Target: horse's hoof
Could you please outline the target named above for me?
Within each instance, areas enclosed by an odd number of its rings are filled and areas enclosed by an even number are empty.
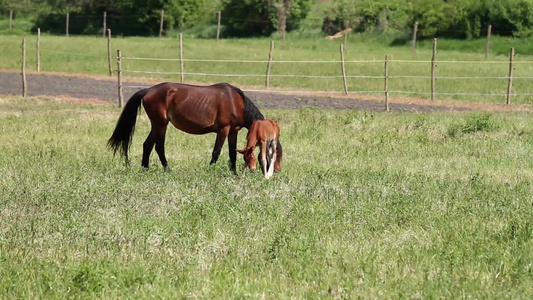
[[[168,167],[165,167],[164,171],[167,173],[170,173],[171,171],[172,170]]]

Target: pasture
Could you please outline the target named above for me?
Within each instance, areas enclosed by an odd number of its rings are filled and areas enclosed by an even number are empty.
[[[141,113],[131,149],[132,165],[128,168],[105,147],[120,112],[115,106],[42,97],[31,98],[1,97],[0,102],[0,288],[0,298],[273,298],[531,298],[533,294],[533,125],[531,112],[482,113],[478,112],[417,114],[401,112],[389,114],[360,111],[330,111],[308,107],[297,110],[263,110],[264,115],[279,122],[284,150],[283,172],[266,181],[259,172],[240,179],[228,170],[227,144],[216,166],[208,165],[215,135],[192,136],[170,128],[167,134],[166,151],[172,173],[164,173],[154,152],[149,172],[140,168],[142,144],[150,128],[145,113]],[[238,146],[243,147],[246,130],[240,132]],[[56,68],[70,68],[68,62]],[[244,165],[239,156],[238,170]]]
[[[526,40],[492,37],[493,48],[490,59],[485,61],[484,40],[467,41],[439,40],[436,71],[436,99],[468,102],[505,103],[508,84],[510,47],[516,47],[512,104],[531,104],[531,75],[533,68],[531,52]],[[386,38],[369,35],[352,35],[347,42],[345,56],[347,79],[348,90],[353,93],[382,97],[384,89],[384,57],[389,54],[389,89],[393,97],[409,97],[430,98],[431,84],[430,76],[432,51],[431,41],[420,41],[416,53],[408,45],[388,46],[392,41]],[[224,82],[255,88],[264,88],[270,40],[266,38],[248,39],[208,40],[185,36],[183,41],[184,65],[185,81],[205,83]],[[270,87],[277,89],[343,92],[343,85],[339,46],[342,40],[329,41],[321,37],[301,38],[290,36],[286,42],[276,39],[271,70]],[[127,77],[149,77],[159,81],[180,81],[179,40],[176,36],[162,39],[134,37],[112,39],[113,69],[116,69],[116,50],[120,49],[124,58],[122,63],[123,75]],[[108,74],[107,40],[101,37],[59,36],[43,35],[41,39],[41,71],[99,74],[104,76]],[[0,48],[3,54],[0,58],[0,68],[20,68],[21,52],[21,36],[0,36]],[[28,69],[36,68],[36,36],[27,36]],[[141,60],[137,58],[152,58],[164,60]]]

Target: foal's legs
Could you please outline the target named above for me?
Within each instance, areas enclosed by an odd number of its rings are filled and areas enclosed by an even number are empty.
[[[220,131],[217,134],[216,140],[212,154],[212,158],[210,162],[210,164],[212,164],[216,163],[219,157],[221,150],[222,147],[227,136],[228,136],[230,127],[228,126],[226,127],[225,127]]]
[[[268,179],[270,177],[267,177],[267,162],[266,155],[268,155],[267,150],[268,152],[267,145],[267,141],[262,140],[261,142],[261,146],[260,157],[262,164],[262,168],[264,176]]]
[[[277,144],[276,140],[272,140],[274,141],[271,143],[272,150],[271,148],[272,154],[272,156],[271,163],[268,169],[268,178],[272,176],[274,172],[274,166],[276,162],[277,158]],[[270,154],[270,149],[269,151],[269,156]]]

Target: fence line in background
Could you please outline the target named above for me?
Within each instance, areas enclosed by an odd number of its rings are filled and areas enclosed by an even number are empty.
[[[180,61],[180,70],[181,74],[180,76],[181,82],[184,82],[184,61],[183,44],[182,33],[180,33],[179,36],[179,43]]]
[[[268,63],[268,60],[248,60],[226,59],[183,59],[184,62],[207,62],[230,63]],[[454,64],[458,63],[471,64],[508,64],[508,61],[491,61],[477,60],[467,61],[435,60],[435,63],[447,63]],[[340,60],[311,60],[313,61],[305,60],[273,60],[274,63],[333,63],[337,64],[343,62]],[[122,60],[135,60],[158,61],[180,61],[180,58],[159,58],[137,57],[123,57]],[[432,60],[399,60],[389,59],[388,61],[392,63],[425,63],[430,64]],[[344,63],[384,63],[384,60],[345,60]],[[532,64],[533,64],[533,61],[515,61],[514,63]]]
[[[431,63],[431,100],[435,100],[435,70],[436,64],[437,44],[437,38],[433,39],[433,47]]]
[[[490,50],[490,41],[492,29],[492,25],[489,24],[487,30],[486,44],[485,59],[487,59],[489,58]]]
[[[386,111],[389,112],[389,103],[388,99],[389,93],[388,85],[389,73],[388,63],[389,59],[387,54],[385,57],[384,69],[385,71],[384,80],[384,85],[385,99],[385,103]]]
[[[390,75],[386,77],[377,75],[376,76],[368,75],[316,75],[294,74],[271,74],[267,77],[287,77],[310,78],[321,78],[325,79],[329,78],[333,79],[346,77],[347,78],[386,79],[384,78],[395,79],[431,79],[431,76],[401,75]],[[212,73],[183,72],[161,71],[152,71],[132,70],[122,69],[123,73],[153,74],[170,75],[178,75],[182,74],[187,75],[210,76],[227,77],[265,77],[265,74],[258,74],[250,73],[244,74]],[[467,80],[492,79],[509,79],[508,76],[495,77],[487,76],[472,77],[450,76],[435,76],[435,79]],[[533,79],[533,77],[513,77],[513,79]]]
[[[21,64],[22,84],[22,96],[25,97],[27,96],[27,90],[26,71],[26,40],[24,37],[22,40],[22,60]]]
[[[36,50],[36,68],[37,72],[40,72],[40,40],[41,32],[39,27],[37,30],[38,31],[37,35]]]
[[[346,75],[346,71],[344,57],[344,44],[340,44],[340,48],[341,64],[342,74],[344,90],[345,94],[349,93],[348,92],[348,89]]]
[[[108,29],[107,49],[108,57],[108,66],[109,76],[112,76],[112,58],[111,41],[111,29]]]
[[[161,10],[160,21],[160,25],[159,38],[161,38],[163,33],[164,16],[164,10]]]
[[[507,103],[508,105],[510,104],[512,85],[513,77],[513,73],[514,67],[513,69],[513,64],[515,53],[514,48],[511,48],[510,54],[509,71],[508,87],[507,96]]]
[[[69,23],[70,15],[68,12],[66,15],[66,35],[68,38],[69,34]]]
[[[221,11],[218,11],[217,14],[217,26],[216,41],[218,42],[219,40],[221,28]]]
[[[268,60],[266,73],[265,86],[267,88],[269,88],[269,83],[271,68],[271,66],[273,58],[274,45],[274,41],[271,41],[270,44],[270,48]]]
[[[328,78],[332,79],[339,78],[343,78],[343,88],[344,94],[349,94],[347,78],[358,78],[377,79],[384,80],[384,89],[380,92],[384,93],[386,110],[388,111],[389,107],[388,98],[390,94],[408,94],[429,95],[431,100],[435,100],[437,95],[466,95],[489,96],[501,96],[505,95],[507,98],[507,104],[510,104],[510,97],[516,95],[533,95],[528,93],[516,94],[512,94],[512,83],[513,79],[533,79],[531,76],[514,78],[513,73],[514,53],[514,49],[511,49],[511,56],[509,64],[509,76],[438,76],[436,69],[438,63],[457,63],[480,64],[492,64],[496,63],[501,64],[506,63],[501,61],[441,61],[437,60],[437,39],[433,39],[433,47],[432,56],[429,62],[430,66],[430,76],[402,75],[390,76],[389,71],[390,63],[398,62],[401,63],[408,63],[419,62],[428,63],[428,61],[394,60],[390,60],[388,55],[382,60],[346,61],[344,57],[344,45],[340,43],[340,61],[333,60],[313,61],[293,61],[289,60],[279,61],[273,61],[273,41],[271,44],[268,60],[264,60],[192,59],[184,59],[180,52],[180,72],[147,71],[126,69],[122,72],[133,73],[173,75],[187,75],[206,76],[229,77],[265,77],[265,89],[270,89],[270,77],[287,78],[291,77],[306,78],[316,78],[323,79]],[[499,79],[504,79],[508,80],[508,86],[507,93],[503,94],[493,93],[448,93],[444,92],[440,93],[436,91],[436,79],[460,80]],[[236,63],[267,63],[267,68],[266,74],[231,74],[213,73],[183,72],[183,62],[213,62]],[[341,75],[319,75],[297,74],[271,74],[271,65],[283,63],[340,63],[341,65]],[[389,79],[396,79],[398,78],[425,79],[430,79],[431,85],[429,93],[419,92],[401,91],[389,90]],[[384,63],[384,75],[348,75],[346,69],[346,62],[377,63]],[[124,57],[128,60],[174,61],[177,59],[157,58]],[[372,93],[375,91],[356,91],[356,93]],[[180,47],[182,46],[181,37],[180,39]],[[528,61],[523,61],[523,63],[531,63]]]
[[[105,10],[103,13],[103,26],[102,37],[105,38],[107,30],[107,13]]]
[[[512,93],[513,80],[527,79],[532,80],[533,76],[514,77],[514,64],[523,63],[533,63],[533,61],[514,61],[514,48],[511,48],[511,53],[509,61],[440,61],[436,59],[437,49],[437,39],[434,39],[432,56],[430,61],[412,60],[391,60],[387,54],[384,60],[345,60],[343,44],[340,44],[340,60],[333,60],[313,61],[283,60],[277,61],[273,60],[274,43],[272,40],[268,60],[207,59],[185,59],[183,53],[183,43],[181,32],[179,38],[179,45],[180,51],[178,59],[168,58],[123,57],[121,52],[117,50],[117,68],[119,96],[119,106],[123,105],[122,73],[179,75],[183,83],[185,75],[228,77],[265,77],[265,88],[270,89],[270,78],[290,78],[343,79],[343,86],[344,94],[363,93],[371,93],[375,91],[348,91],[348,78],[359,78],[384,80],[383,90],[378,91],[385,94],[385,104],[388,108],[388,98],[390,94],[410,94],[427,95],[423,92],[399,91],[389,90],[390,79],[408,78],[413,79],[431,79],[431,88],[428,94],[433,101],[436,95],[463,95],[496,96],[506,95],[506,103],[510,104],[511,96],[529,96],[533,94],[525,93]],[[507,94],[489,93],[436,93],[436,79],[457,80],[504,79],[508,80]],[[437,63],[497,64],[509,63],[509,76],[438,76],[436,69]],[[184,72],[184,62],[212,62],[235,63],[267,63],[266,74],[232,74],[214,73]],[[283,63],[341,63],[341,73],[337,75],[289,74],[271,74],[271,65]],[[180,62],[179,72],[170,72],[122,69],[122,60],[176,61]],[[389,68],[391,63],[418,63],[430,63],[431,72],[430,76],[410,75],[389,75]],[[363,63],[384,64],[384,75],[347,75],[346,63]],[[111,30],[108,28],[107,58],[109,73],[112,77],[111,38]],[[37,37],[37,71],[40,71],[40,33]],[[83,55],[71,53],[54,51],[48,53],[72,55],[86,57],[101,57],[93,55]],[[24,39],[23,64],[25,68],[25,41]],[[25,70],[23,70],[23,79],[25,82]]]
[[[123,105],[123,95],[122,78],[122,74],[121,55],[121,50],[117,50],[117,69],[118,83],[118,87],[119,107],[122,107]]]

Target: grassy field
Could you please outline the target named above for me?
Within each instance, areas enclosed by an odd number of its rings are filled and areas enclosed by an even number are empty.
[[[436,90],[438,99],[498,103],[505,103],[509,71],[509,48],[515,45],[518,54],[515,58],[514,81],[512,103],[531,104],[531,74],[533,70],[533,59],[524,40],[493,37],[493,54],[488,62],[484,57],[484,40],[467,41],[439,40]],[[432,48],[431,41],[420,41],[417,52],[413,53],[409,45],[390,46],[391,38],[367,34],[350,36],[346,48],[346,70],[348,77],[349,92],[376,95],[383,95],[384,57],[390,55],[389,89],[392,95],[401,96],[430,98],[430,63]],[[184,72],[205,75],[185,75],[185,81],[210,83],[223,81],[242,86],[264,88],[270,39],[231,39],[218,41],[184,37],[184,55],[185,59],[218,60],[247,60],[242,62],[185,61]],[[300,37],[295,34],[284,42],[276,38],[270,85],[274,88],[297,90],[343,91],[343,86],[339,46],[342,40],[329,41],[321,37]],[[101,37],[68,37],[43,35],[41,43],[41,67],[43,71],[99,74],[104,75],[108,73],[107,53],[107,40]],[[122,51],[124,75],[151,77],[163,81],[178,81],[180,77],[176,73],[180,71],[179,61],[158,61],[134,60],[126,58],[154,58],[177,59],[179,55],[179,41],[174,35],[163,39],[134,37],[112,39],[113,56],[118,48]],[[0,35],[0,68],[20,68],[21,50],[21,36],[11,35]],[[35,36],[27,36],[28,68],[35,69]],[[213,76],[204,74],[230,74],[234,76]],[[318,76],[309,78],[295,77],[295,75]],[[326,61],[308,63],[285,61]],[[332,78],[321,78],[321,76],[337,76]],[[150,71],[155,73],[135,73]]]
[[[213,298],[224,299],[247,298],[464,298],[533,298],[533,128],[531,112],[490,113],[377,113],[357,111],[328,111],[309,107],[291,111],[262,111],[280,123],[284,153],[283,172],[266,181],[258,172],[243,179],[228,172],[226,145],[217,165],[208,166],[215,135],[194,136],[170,129],[167,135],[167,153],[172,173],[164,173],[153,153],[149,172],[140,169],[141,147],[150,125],[143,111],[140,116],[131,151],[132,165],[129,169],[105,147],[120,112],[115,106],[60,101],[52,98],[0,97],[0,294],[0,298]],[[238,146],[244,145],[245,131],[241,133]],[[238,169],[244,164],[239,157]]]

